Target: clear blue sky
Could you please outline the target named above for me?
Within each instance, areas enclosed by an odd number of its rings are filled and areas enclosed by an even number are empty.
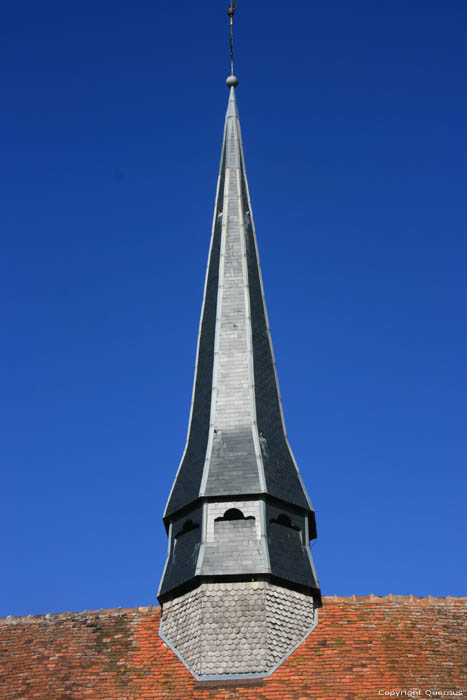
[[[161,515],[184,447],[191,394],[196,341],[225,108],[228,65],[226,1],[176,2],[165,0],[3,1],[1,13],[0,220],[2,251],[0,263],[0,457],[2,478],[0,616],[153,604],[167,549]],[[466,0],[290,2],[240,0],[237,13],[238,99],[265,285],[288,434],[317,513],[318,539],[312,550],[324,594],[465,595],[466,387],[466,20]]]

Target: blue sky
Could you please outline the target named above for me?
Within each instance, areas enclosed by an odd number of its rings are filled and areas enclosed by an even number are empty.
[[[228,69],[226,2],[106,1],[57,2],[4,1],[0,33],[1,86],[0,289],[0,459],[2,478],[0,616],[153,604],[167,548],[161,516],[185,443],[199,317],[227,92],[224,82]],[[238,100],[266,294],[289,438],[317,513],[318,539],[311,548],[324,594],[465,595],[466,383],[466,131],[465,0],[369,2],[240,2],[236,17]]]

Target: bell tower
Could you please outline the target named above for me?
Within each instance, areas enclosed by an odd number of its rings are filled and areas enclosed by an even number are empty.
[[[236,97],[238,81],[233,72],[226,81],[230,91],[226,117],[200,326],[193,393],[187,441],[164,514],[169,543],[167,559],[158,594],[162,609],[160,635],[199,680],[266,677],[298,646],[317,624],[317,610],[322,602],[308,542],[316,537],[315,515],[286,436],[259,263],[256,236],[246,174]],[[235,6],[231,5],[229,15],[232,22]]]

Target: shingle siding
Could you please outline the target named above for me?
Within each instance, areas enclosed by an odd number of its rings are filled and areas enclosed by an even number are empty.
[[[164,605],[162,617],[161,633],[165,641],[173,645],[182,656],[184,662],[192,672],[201,677],[213,675],[228,677],[234,675],[270,673],[294,648],[309,633],[316,621],[314,604],[312,597],[263,582],[209,583]],[[198,645],[188,647],[195,617],[202,629],[197,635]]]

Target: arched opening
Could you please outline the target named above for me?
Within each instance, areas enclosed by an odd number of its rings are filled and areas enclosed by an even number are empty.
[[[288,515],[281,513],[275,518],[270,520],[271,523],[278,524],[284,527],[286,527],[292,530],[300,532],[300,528],[293,523]]]
[[[255,520],[254,516],[245,517],[241,510],[235,508],[231,508],[225,511],[224,515],[215,519],[215,522],[225,521],[244,520]]]
[[[191,519],[189,519],[184,522],[182,527],[181,529],[175,536],[176,539],[186,534],[195,530],[199,529],[200,525],[198,523],[194,523]]]

